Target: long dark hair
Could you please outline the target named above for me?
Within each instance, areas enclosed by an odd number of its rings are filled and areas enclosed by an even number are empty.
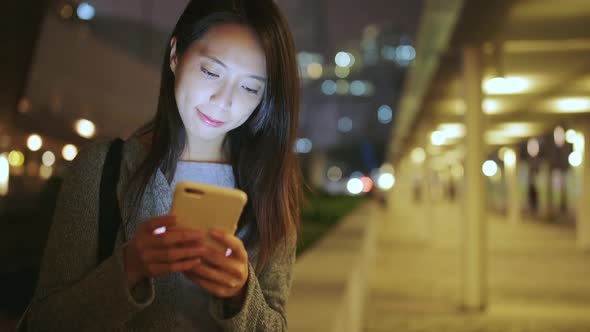
[[[240,219],[239,228],[248,225],[249,231],[245,241],[247,246],[254,241],[260,242],[257,269],[262,270],[276,247],[283,241],[285,245],[294,245],[299,231],[299,207],[301,196],[301,177],[294,146],[298,124],[300,86],[293,39],[286,21],[273,0],[202,0],[190,2],[178,20],[171,37],[177,37],[176,50],[179,57],[194,42],[200,38],[213,26],[229,23],[237,23],[249,27],[257,34],[266,57],[267,80],[264,94],[261,102],[250,117],[243,125],[228,132],[223,145],[232,166],[237,186],[248,194],[249,200]],[[131,180],[139,185],[130,186],[135,189],[130,196],[137,212],[148,184],[159,168],[171,183],[173,179],[178,160],[186,145],[186,133],[176,103],[174,89],[175,78],[170,68],[170,46],[168,44],[162,68],[159,101],[154,119],[140,129],[136,135],[152,134],[151,145],[147,156]]]

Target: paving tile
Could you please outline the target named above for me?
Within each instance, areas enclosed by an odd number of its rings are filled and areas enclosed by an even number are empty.
[[[363,331],[372,332],[390,331],[425,332],[435,331],[528,332],[590,332],[590,253],[575,248],[575,229],[570,225],[556,225],[526,220],[518,225],[510,225],[498,214],[488,214],[488,309],[482,313],[467,313],[460,310],[461,296],[461,256],[460,229],[461,211],[459,205],[437,204],[432,214],[436,219],[430,221],[429,233],[425,233],[420,216],[420,206],[394,206],[378,214],[378,232],[376,256],[369,275],[368,292],[365,310]]]

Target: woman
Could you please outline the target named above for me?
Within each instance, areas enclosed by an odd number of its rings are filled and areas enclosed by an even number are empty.
[[[109,144],[96,144],[78,155],[62,186],[40,273],[40,280],[26,319],[31,330],[56,331],[205,331],[224,330],[231,331],[286,330],[285,306],[290,287],[299,221],[299,172],[293,148],[297,128],[299,87],[293,41],[285,20],[272,0],[213,0],[191,1],[179,19],[170,39],[162,71],[160,95],[155,118],[125,142],[117,190],[122,222],[112,255],[97,263],[98,202],[101,172]],[[230,250],[227,256],[206,244],[203,239],[207,234],[175,225],[175,217],[168,215],[175,183],[184,180],[239,188],[248,194],[249,200],[240,219],[237,235],[211,231],[210,236]]]

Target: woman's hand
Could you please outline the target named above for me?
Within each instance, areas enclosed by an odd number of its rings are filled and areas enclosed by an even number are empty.
[[[199,262],[200,258],[207,248],[203,244],[204,235],[197,230],[176,226],[175,216],[157,216],[141,224],[125,249],[125,268],[127,273],[128,287],[132,287],[143,278],[151,277],[189,270]]]
[[[228,250],[224,252],[211,246],[205,245],[208,248],[207,253],[202,256],[203,261],[184,273],[184,274],[195,283],[212,294],[220,298],[233,299],[237,306],[241,304],[245,291],[245,287],[248,277],[248,255],[243,243],[239,238],[232,234],[228,233],[224,233],[218,230],[212,230],[210,233],[211,238],[220,244],[224,248]]]

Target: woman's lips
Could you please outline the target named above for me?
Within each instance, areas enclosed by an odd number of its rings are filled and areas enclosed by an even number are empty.
[[[197,110],[197,113],[200,119],[206,124],[212,127],[219,127],[224,124],[224,122],[218,121],[213,119],[209,117],[203,113],[201,111]]]

